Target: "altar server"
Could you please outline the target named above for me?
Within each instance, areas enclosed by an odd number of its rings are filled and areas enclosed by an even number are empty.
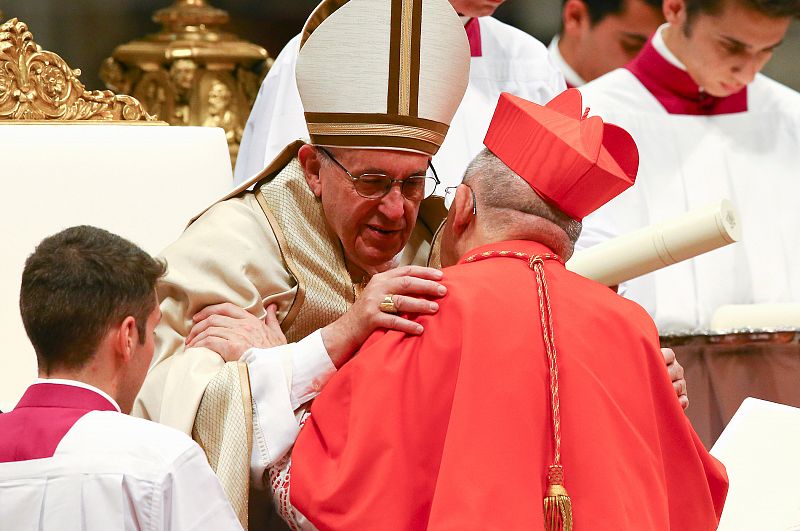
[[[19,300],[23,323],[36,352],[40,379],[28,388],[13,411],[0,415],[0,529],[17,531],[198,530],[241,530],[242,528],[199,446],[184,434],[164,426],[127,415],[154,353],[154,329],[160,318],[155,291],[156,282],[164,274],[164,266],[130,242],[96,227],[78,226],[44,239],[25,263]]]
[[[626,132],[595,117],[584,119],[579,92],[571,89],[543,107],[509,95],[502,95],[485,139],[486,148],[470,166],[451,207],[443,235],[444,284],[449,288],[436,315],[417,318],[427,332],[414,337],[388,331],[376,331],[353,360],[330,381],[315,403],[295,446],[286,489],[298,523],[309,529],[482,530],[491,529],[716,530],[728,486],[724,467],[708,454],[677,403],[660,353],[657,330],[643,309],[606,288],[564,269],[580,230],[580,219],[633,184],[638,164],[636,145]]]
[[[593,245],[613,235],[626,233],[725,198],[732,200],[742,216],[743,241],[629,282],[627,295],[647,308],[662,332],[708,328],[713,313],[720,305],[800,301],[800,241],[797,237],[800,216],[795,200],[800,194],[800,135],[800,94],[758,73],[783,39],[792,19],[800,13],[799,0],[664,0],[664,12],[668,22],[660,28],[633,62],[581,88],[590,111],[625,127],[638,143],[642,162],[638,185],[587,218],[579,247]]]
[[[471,57],[469,85],[459,108],[451,123],[449,134],[433,160],[443,184],[440,189],[459,183],[467,164],[482,147],[482,140],[491,117],[491,113],[501,92],[506,91],[543,104],[565,88],[563,76],[550,60],[546,48],[535,38],[492,17],[495,10],[505,0],[450,0],[451,5],[460,15],[469,40]],[[234,173],[234,184],[241,183],[263,169],[288,143],[300,138],[309,138],[295,79],[295,68],[301,35],[296,35],[281,51],[263,83],[246,125]]]
[[[661,7],[662,0],[563,0],[561,16],[562,22],[560,33],[553,38],[548,48],[554,64],[562,71],[569,87],[579,87],[610,71],[623,66],[637,55],[652,34],[664,20]]]

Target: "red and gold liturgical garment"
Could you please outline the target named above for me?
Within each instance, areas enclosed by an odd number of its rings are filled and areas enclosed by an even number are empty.
[[[426,330],[417,338],[396,332],[376,332],[353,359],[332,379],[312,407],[311,414],[294,447],[290,483],[292,504],[321,530],[394,529],[512,530],[542,528],[547,471],[554,461],[550,371],[544,340],[537,278],[528,260],[515,259],[514,252],[527,257],[553,255],[546,246],[530,241],[509,241],[478,247],[445,272],[443,283],[449,288],[436,315],[416,317]],[[558,350],[561,450],[565,486],[571,498],[575,530],[716,530],[727,490],[726,470],[703,447],[678,403],[660,351],[656,327],[642,308],[600,285],[567,271],[558,259],[542,261],[551,305],[554,342]]]

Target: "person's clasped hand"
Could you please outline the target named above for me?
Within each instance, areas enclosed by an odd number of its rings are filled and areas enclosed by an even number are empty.
[[[278,308],[273,303],[266,308],[266,316],[263,320],[233,304],[228,302],[209,306],[192,316],[194,323],[185,341],[187,347],[205,347],[219,354],[226,362],[236,361],[250,348],[269,348],[287,343],[276,314]]]

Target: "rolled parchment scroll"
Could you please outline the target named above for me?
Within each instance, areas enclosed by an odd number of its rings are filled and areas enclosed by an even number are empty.
[[[660,224],[649,226],[576,253],[566,264],[567,269],[608,286],[613,286],[643,275],[735,242],[741,240],[741,224],[737,213],[730,201],[724,199],[712,205],[687,213]]]

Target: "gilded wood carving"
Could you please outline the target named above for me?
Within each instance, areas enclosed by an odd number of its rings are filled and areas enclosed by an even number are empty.
[[[212,6],[205,0],[175,0],[171,6],[157,11],[152,19],[162,25],[161,32],[118,46],[101,67],[100,76],[109,89],[131,94],[142,102],[146,110],[173,125],[186,125],[220,127],[224,130],[233,163],[236,157],[246,121],[262,80],[272,61],[265,49],[222,30],[222,26],[228,22],[228,13]]]
[[[117,95],[110,91],[87,91],[78,78],[80,70],[70,68],[62,58],[53,52],[41,50],[36,44],[26,24],[13,18],[0,25],[0,120],[49,120],[72,121],[99,120],[134,121],[156,121],[155,117],[148,114],[137,100],[127,95]]]

